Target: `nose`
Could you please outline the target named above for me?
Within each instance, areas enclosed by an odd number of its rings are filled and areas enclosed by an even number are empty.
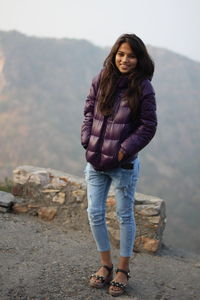
[[[126,55],[124,55],[122,59],[122,62],[127,62],[128,60],[128,56]]]

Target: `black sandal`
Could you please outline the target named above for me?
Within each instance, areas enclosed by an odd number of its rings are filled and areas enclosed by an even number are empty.
[[[106,268],[108,272],[108,275],[106,276],[101,276],[96,274],[92,274],[90,277],[90,281],[89,283],[91,287],[99,288],[100,289],[102,288],[113,279],[113,267],[114,266],[110,267],[106,265],[101,266],[105,268]],[[98,280],[98,281],[91,280],[94,278]]]
[[[124,284],[117,281],[113,281],[110,283],[109,294],[116,297],[122,295],[124,292],[128,284]],[[122,269],[118,269],[117,268],[116,273],[120,272],[124,273],[127,277],[127,281],[131,276],[130,275],[130,271],[126,271]],[[120,288],[119,290],[114,290],[113,291],[112,286]]]

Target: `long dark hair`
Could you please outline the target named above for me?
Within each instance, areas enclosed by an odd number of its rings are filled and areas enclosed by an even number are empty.
[[[100,84],[100,90],[98,102],[98,107],[100,111],[103,115],[108,115],[112,113],[117,85],[120,76],[123,76],[118,69],[115,64],[115,57],[118,50],[122,43],[128,43],[136,56],[137,60],[136,68],[131,71],[127,76],[128,80],[128,88],[125,96],[127,97],[129,105],[134,116],[138,115],[137,114],[139,103],[139,99],[141,95],[141,84],[142,80],[147,79],[151,80],[153,76],[154,70],[154,63],[148,53],[146,47],[141,39],[134,34],[123,34],[118,38],[104,62],[104,70],[103,68]]]

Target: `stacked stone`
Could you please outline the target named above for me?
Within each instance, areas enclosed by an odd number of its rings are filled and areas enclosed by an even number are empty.
[[[86,187],[83,180],[75,176],[55,170],[35,167],[31,166],[24,166],[16,168],[13,172],[13,195],[26,199],[23,202],[17,203],[13,206],[14,212],[26,212],[34,215],[38,215],[41,219],[49,221],[53,220],[56,215],[66,220],[66,223],[77,223],[77,217],[79,218],[80,211],[85,211],[86,205]]]
[[[147,195],[136,193],[135,198],[135,204],[134,208],[136,224],[137,228],[136,235],[134,250],[137,252],[150,252],[155,253],[160,247],[162,243],[162,239],[163,233],[165,226],[166,220],[165,207],[165,203],[162,199]],[[116,219],[115,206],[115,200],[114,195],[109,195],[107,203],[107,222],[112,241],[119,248],[120,235],[118,223]]]
[[[39,168],[30,166],[22,166],[17,168],[13,172],[13,195],[22,197],[25,201],[13,204],[13,208],[15,212],[25,212],[36,215],[45,220],[55,220],[65,226],[81,229],[89,228],[86,210],[87,206],[86,185],[83,179],[66,173],[50,169]],[[135,215],[137,228],[135,244],[135,251],[155,253],[160,248],[162,241],[162,237],[165,226],[165,202],[161,199],[154,197],[136,193],[135,208]],[[115,198],[112,189],[107,201],[107,220],[108,228],[110,233],[111,239],[116,246],[119,246],[119,227],[116,216],[115,209]]]

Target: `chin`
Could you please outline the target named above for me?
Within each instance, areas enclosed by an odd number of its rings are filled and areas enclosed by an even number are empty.
[[[128,74],[132,71],[130,70],[128,71],[120,71],[121,74]]]
[[[118,70],[122,73],[129,73],[130,71],[131,70],[123,71],[125,70],[120,70],[120,69]]]

